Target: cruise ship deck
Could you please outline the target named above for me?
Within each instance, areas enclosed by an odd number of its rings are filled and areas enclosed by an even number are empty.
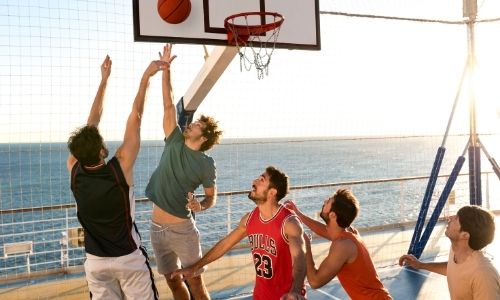
[[[84,125],[100,82],[99,67],[107,54],[113,61],[100,128],[111,155],[122,143],[126,121],[144,71],[166,43],[175,43],[172,86],[181,127],[203,114],[218,120],[224,133],[222,141],[208,153],[217,164],[217,206],[196,216],[204,252],[234,228],[242,216],[256,206],[246,197],[252,181],[269,164],[286,171],[291,180],[289,199],[294,199],[301,210],[312,217],[337,188],[350,188],[360,201],[361,211],[354,224],[363,236],[382,280],[394,299],[450,299],[445,276],[397,266],[398,258],[409,250],[416,222],[428,220],[430,214],[421,218],[419,213],[437,207],[443,210],[432,220],[439,219],[421,256],[426,261],[446,261],[450,243],[444,235],[446,217],[454,214],[463,204],[480,203],[500,216],[500,169],[492,156],[500,155],[500,87],[495,80],[500,77],[500,44],[494,42],[500,34],[500,1],[486,0],[442,1],[414,1],[326,0],[190,0],[191,18],[172,27],[159,10],[166,0],[150,1],[84,0],[44,1],[0,0],[0,233],[0,299],[89,299],[83,267],[85,252],[66,165],[68,137],[75,128]],[[151,205],[144,192],[164,150],[163,114],[164,110],[161,74],[152,78],[141,122],[141,149],[134,166],[135,220],[150,257],[153,253],[149,236]],[[255,273],[249,249],[244,243],[208,267],[204,277],[212,299],[251,299]],[[249,14],[260,9],[263,15],[246,26],[268,25],[274,30],[253,35],[262,41],[234,48],[224,20],[245,10]],[[348,298],[336,278],[322,289],[308,289],[309,300]],[[330,243],[314,236],[313,251],[317,264],[326,256]],[[499,270],[500,240],[498,227],[495,241],[485,250]],[[163,277],[156,272],[155,277],[161,299],[173,299]],[[266,21],[266,7],[287,19]],[[259,44],[267,56],[260,56]]]
[[[401,224],[396,226],[368,230],[361,233],[372,255],[373,260],[378,267],[378,274],[394,299],[415,299],[438,300],[449,299],[446,278],[438,274],[398,267],[396,253],[404,254],[407,250],[413,231],[413,226]],[[254,269],[248,249],[236,249],[209,265],[205,275],[205,281],[212,299],[251,299],[254,276]],[[84,299],[88,297],[88,291],[82,271],[70,274],[48,277],[27,282],[4,284],[0,291],[0,298],[5,299]],[[448,239],[444,236],[445,222],[441,221],[434,230],[433,236],[426,249],[423,259],[429,261],[442,261],[447,259],[447,254],[450,244]],[[327,285],[319,289],[307,288],[308,299],[312,300],[335,299],[349,299],[338,281],[335,279]],[[326,256],[330,243],[318,238],[313,241],[313,253],[317,264]],[[155,272],[155,277],[161,300],[173,299],[163,277]],[[494,255],[499,253],[500,245],[499,235],[497,230],[495,241],[484,250],[500,270],[498,260]],[[496,222],[500,221],[497,216]]]

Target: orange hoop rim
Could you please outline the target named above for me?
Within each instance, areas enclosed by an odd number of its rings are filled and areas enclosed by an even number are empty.
[[[224,26],[227,31],[232,34],[236,33],[238,35],[247,37],[255,35],[259,35],[277,28],[281,26],[284,20],[283,16],[276,12],[244,12],[228,16],[224,21]],[[266,24],[256,25],[240,25],[234,24],[234,19],[241,17],[246,17],[249,16],[273,16],[275,19],[278,18],[278,20],[274,22]]]

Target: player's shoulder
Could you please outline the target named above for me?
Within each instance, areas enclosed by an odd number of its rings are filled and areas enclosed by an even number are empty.
[[[344,236],[341,237],[336,239],[332,242],[332,247],[334,248],[338,251],[352,252],[357,250],[357,245],[354,240],[348,237]]]
[[[302,235],[303,232],[303,228],[302,223],[298,217],[298,216],[293,213],[289,214],[288,214],[283,224],[285,233],[288,235]]]
[[[246,213],[240,220],[239,226],[242,227],[246,228],[249,221],[250,217],[254,211],[254,210],[251,211]]]

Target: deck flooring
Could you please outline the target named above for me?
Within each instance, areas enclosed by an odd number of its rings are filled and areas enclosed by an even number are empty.
[[[387,230],[361,233],[368,247],[377,266],[378,273],[384,284],[394,298],[403,300],[414,299],[438,300],[449,299],[446,278],[440,275],[406,268],[402,268],[397,265],[397,258],[406,252],[412,236],[413,228],[400,227]],[[254,280],[254,269],[248,249],[240,249],[232,251],[218,260],[210,264],[204,276],[207,287],[210,292],[212,299],[250,299]],[[0,284],[0,298],[4,300],[51,299],[88,299],[88,290],[83,273],[77,274],[51,276],[45,279],[39,279],[21,283]],[[427,246],[424,259],[441,261],[446,260],[450,243],[444,235],[444,224],[439,224],[433,232],[434,239]],[[308,288],[308,300],[336,299],[349,299],[337,280],[335,279],[327,285],[317,290]],[[319,239],[313,240],[313,252],[317,265],[327,255],[330,243]],[[162,300],[170,300],[172,296],[163,277],[155,272],[155,280]],[[498,253],[500,242],[498,238],[487,249],[488,254]],[[499,267],[498,262],[494,260],[495,264]]]

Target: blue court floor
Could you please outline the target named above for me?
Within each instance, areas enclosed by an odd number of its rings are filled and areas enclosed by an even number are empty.
[[[450,299],[447,286],[446,277],[438,274],[429,273],[424,271],[418,271],[408,268],[403,268],[397,266],[393,267],[378,269],[378,272],[385,286],[395,300],[410,300],[414,299],[437,300],[443,300]],[[319,300],[334,299],[339,300],[350,299],[347,295],[337,279],[327,285],[319,289],[312,289],[308,287],[307,292],[308,300]],[[212,299],[229,299],[233,300],[240,299],[248,300],[252,299],[251,294],[253,286],[247,286],[236,289],[227,290],[222,293],[212,293]],[[227,296],[237,294],[241,296]]]

